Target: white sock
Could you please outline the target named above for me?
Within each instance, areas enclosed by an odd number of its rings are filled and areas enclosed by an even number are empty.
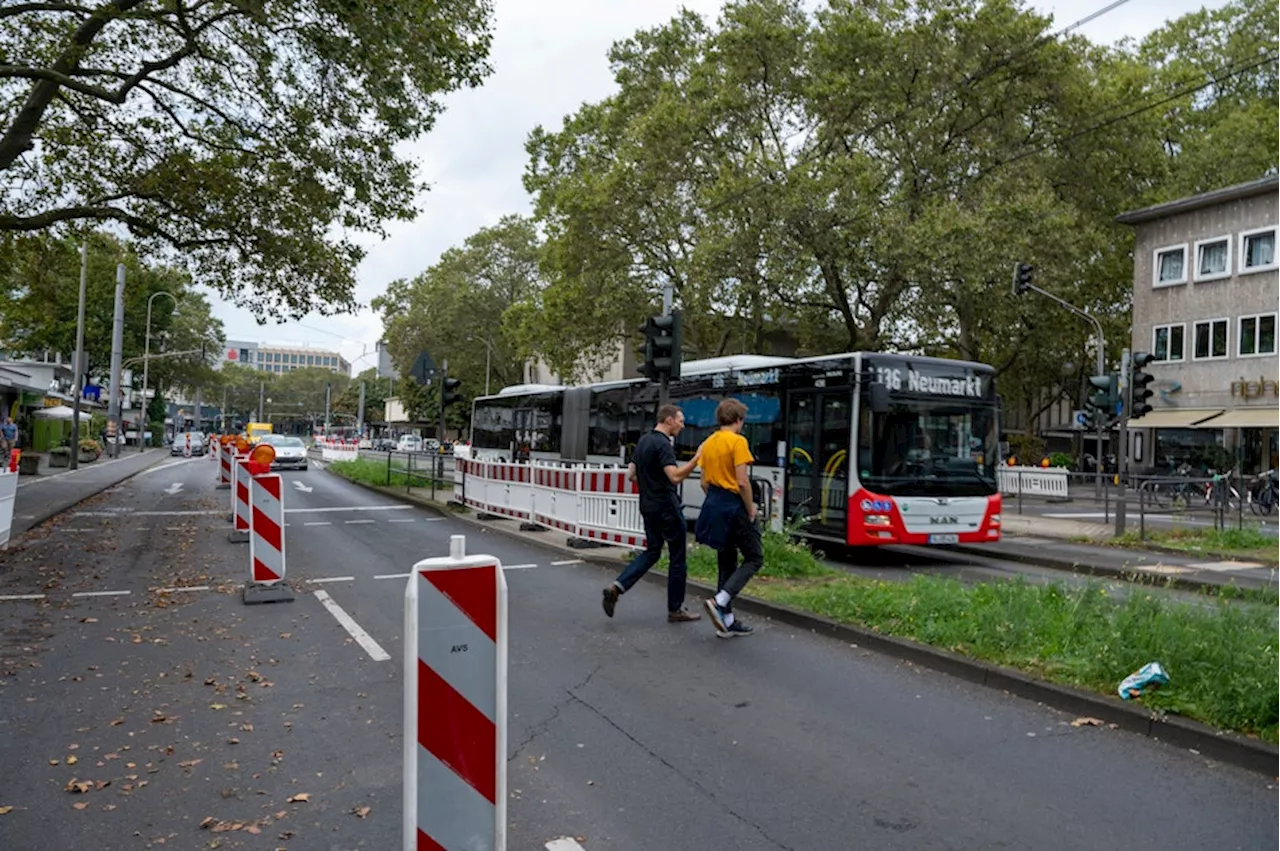
[[[714,599],[717,605],[721,606],[722,608],[730,604],[731,596],[726,591],[722,590],[717,592]]]
[[[730,612],[725,614],[723,618],[725,626],[728,627],[734,623],[735,619],[733,614],[734,613]]]

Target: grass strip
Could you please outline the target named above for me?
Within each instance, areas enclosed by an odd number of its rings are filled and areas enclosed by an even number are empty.
[[[1159,661],[1171,677],[1169,685],[1140,699],[1153,710],[1178,714],[1212,726],[1276,743],[1280,700],[1280,658],[1276,606],[1246,601],[1230,602],[1207,595],[1198,605],[1173,600],[1154,589],[1144,593],[1138,589],[1118,599],[1097,583],[1082,587],[1031,584],[1022,579],[971,585],[940,577],[916,576],[902,583],[860,578],[825,566],[803,545],[780,533],[765,533],[765,567],[747,588],[748,595],[1022,671],[1053,683],[1079,687],[1114,696],[1120,680],[1149,661]],[[690,576],[716,582],[716,552],[695,545],[689,551]]]
[[[1194,555],[1243,558],[1273,565],[1277,564],[1277,539],[1266,535],[1253,528],[1219,530],[1207,528],[1177,528],[1170,530],[1147,530],[1145,541],[1133,530],[1108,542],[1114,546],[1137,548],[1150,544]]]
[[[405,467],[392,464],[388,480],[388,462],[365,459],[331,462],[326,466],[329,470],[350,480],[368,485],[379,486],[406,487],[410,483]],[[430,487],[431,478],[426,471],[415,470],[412,475],[412,487]],[[441,487],[446,485],[451,488],[452,482],[445,483],[441,482],[437,485]]]

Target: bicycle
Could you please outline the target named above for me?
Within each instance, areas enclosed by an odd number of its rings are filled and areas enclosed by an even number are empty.
[[[1277,481],[1280,475],[1276,470],[1267,470],[1257,475],[1252,481],[1248,493],[1248,498],[1251,512],[1255,514],[1265,516],[1270,514],[1276,510],[1278,493]]]

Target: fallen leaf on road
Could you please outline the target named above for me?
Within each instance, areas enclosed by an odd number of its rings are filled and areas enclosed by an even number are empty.
[[[285,632],[280,634],[280,638],[285,639],[287,639],[291,637],[291,633],[289,632]]]
[[[356,807],[352,812],[359,818],[365,818],[371,813],[371,807],[367,806]]]
[[[231,737],[227,739],[227,743],[232,745],[239,744],[240,740],[235,737]]]
[[[121,726],[124,722],[124,718],[117,718],[108,723],[111,726]]]
[[[1079,717],[1071,722],[1071,727],[1092,726],[1104,726],[1104,723],[1101,719],[1085,716],[1083,717]]]
[[[227,708],[227,705],[218,703],[210,704],[210,708],[214,710],[223,710]]]
[[[246,723],[241,725],[240,729],[241,731],[252,732],[254,729],[254,725]]]
[[[93,787],[92,782],[80,781],[74,778],[64,787],[64,791],[75,793],[84,793],[90,791]]]
[[[78,762],[78,758],[74,755],[70,755],[66,760],[66,765],[73,765]]]
[[[60,760],[56,759],[50,759],[48,763],[52,766],[56,766],[60,764]]]
[[[287,799],[288,803],[302,803],[309,802],[309,793],[300,793]]]
[[[97,623],[99,619],[91,617],[86,617],[81,620],[82,623]]]
[[[0,806],[0,815],[5,815],[11,812],[15,808],[12,806]]]
[[[78,802],[73,804],[73,808],[79,810],[83,810],[87,808],[88,804],[84,802]]]
[[[193,759],[195,760],[184,761],[179,763],[179,767],[185,767],[183,768],[192,767],[204,761],[201,759]]]

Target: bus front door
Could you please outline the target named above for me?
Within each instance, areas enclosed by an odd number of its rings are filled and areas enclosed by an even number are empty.
[[[811,534],[847,541],[847,518],[852,392],[847,388],[842,390],[794,391],[788,394],[786,427],[787,441],[785,515],[788,522]]]

